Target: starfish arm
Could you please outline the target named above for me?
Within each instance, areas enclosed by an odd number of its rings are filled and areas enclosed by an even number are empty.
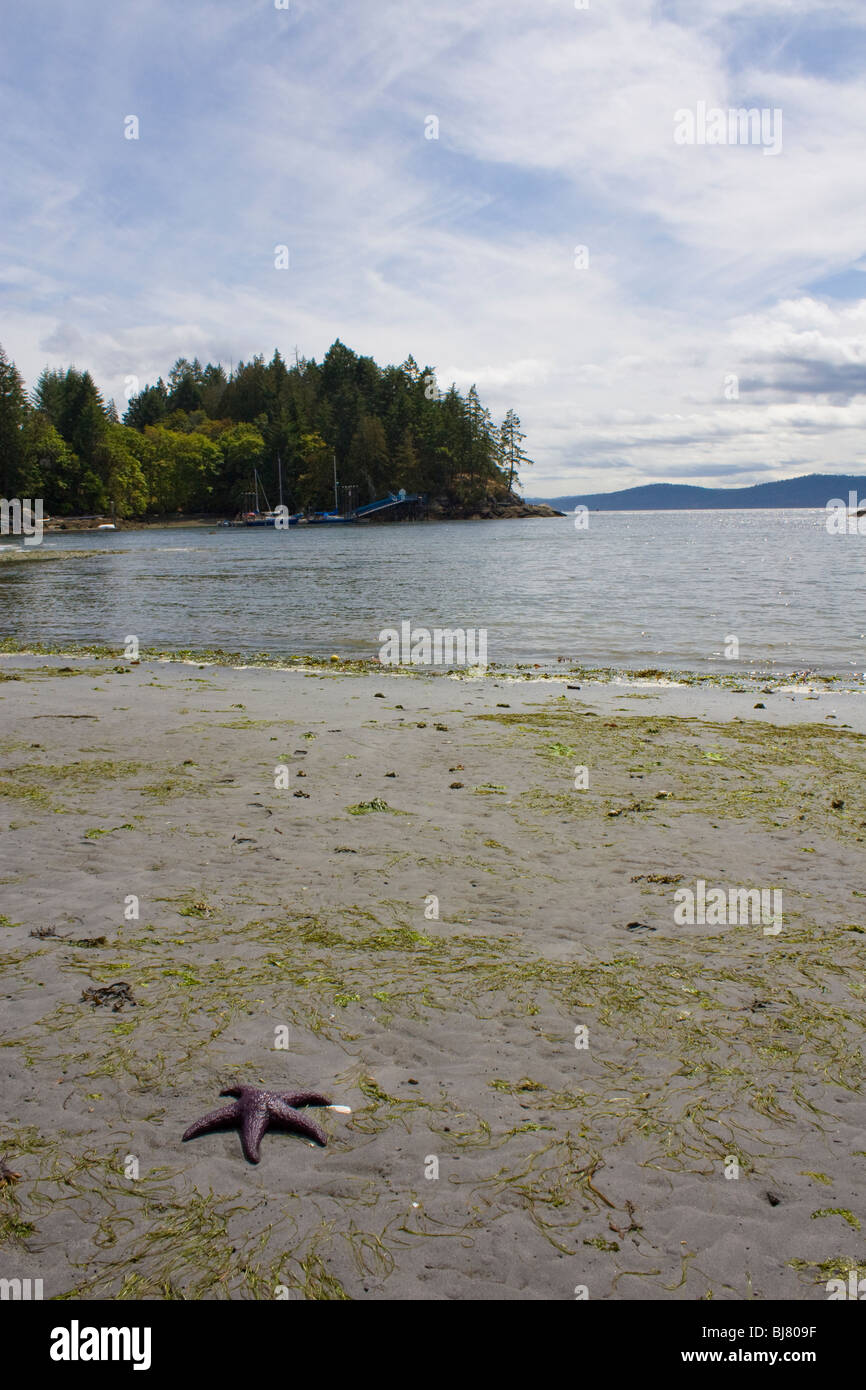
[[[184,1142],[204,1133],[214,1130],[228,1127],[237,1121],[240,1116],[240,1106],[236,1103],[209,1113],[192,1124],[185,1132],[182,1137]]]
[[[243,1106],[243,1119],[241,1129],[241,1140],[244,1153],[248,1161],[255,1164],[259,1163],[261,1156],[260,1150],[262,1138],[269,1124],[269,1107],[261,1102],[261,1098],[257,1097],[256,1102],[252,1105]]]
[[[296,1109],[303,1106],[329,1106],[331,1103],[328,1097],[316,1092],[302,1091],[303,1092],[278,1093],[279,1099],[287,1105]]]
[[[318,1124],[302,1115],[280,1097],[275,1097],[270,1100],[269,1109],[271,1116],[285,1127],[312,1140],[324,1147],[327,1143],[327,1136]]]

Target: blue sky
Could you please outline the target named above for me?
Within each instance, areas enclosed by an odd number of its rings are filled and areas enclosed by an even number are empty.
[[[584,11],[568,0],[295,0],[284,10],[270,0],[32,0],[5,11],[0,80],[4,156],[0,173],[0,341],[32,385],[44,365],[87,367],[122,410],[128,377],[154,381],[180,354],[225,362],[279,350],[321,357],[335,337],[384,363],[414,356],[435,367],[441,384],[476,385],[497,416],[518,410],[536,466],[524,479],[530,495],[607,489],[660,480],[739,485],[813,471],[862,471],[866,416],[866,2],[848,0],[592,0]],[[782,111],[782,150],[769,157],[759,145],[677,145],[674,114],[702,103],[723,110],[746,105]],[[275,270],[274,247],[289,246],[291,268]],[[128,115],[139,117],[140,139],[123,138]],[[436,115],[439,139],[425,139],[426,118]],[[577,245],[589,247],[589,265],[575,268]]]

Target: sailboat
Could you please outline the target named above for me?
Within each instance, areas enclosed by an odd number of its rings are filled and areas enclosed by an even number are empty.
[[[258,469],[254,467],[254,494],[246,494],[255,498],[254,509],[243,512],[241,516],[242,525],[253,527],[276,527],[278,520],[281,524],[280,530],[285,525],[296,525],[302,514],[287,515],[283,502],[281,462],[278,454],[277,459],[279,497],[279,511],[271,509],[262,484],[261,489],[267,509],[262,513],[259,502],[259,492],[260,482]]]
[[[298,512],[290,515],[283,501],[281,462],[277,454],[277,470],[279,497],[279,507],[275,510],[270,507],[256,467],[253,471],[253,487],[246,495],[245,502],[254,501],[254,505],[241,512],[233,521],[225,520],[219,524],[225,527],[269,527],[281,529],[299,524],[320,526],[351,525],[375,519],[384,519],[387,513],[400,515],[406,504],[423,504],[427,499],[419,494],[408,495],[402,487],[398,492],[389,492],[386,496],[359,506],[356,500],[357,486],[347,484],[343,490],[347,496],[344,512],[339,510],[340,489],[337,478],[336,455],[333,456],[334,509],[308,513]],[[259,495],[261,490],[266,510],[261,510]]]
[[[351,515],[341,514],[339,510],[339,494],[336,463],[336,453],[332,454],[333,463],[334,495],[335,506],[333,510],[314,513],[307,518],[308,522],[315,525],[332,524],[350,524],[355,518]]]

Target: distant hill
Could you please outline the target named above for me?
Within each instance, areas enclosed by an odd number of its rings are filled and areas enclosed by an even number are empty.
[[[544,502],[560,510],[570,510],[581,504],[592,510],[658,510],[760,508],[823,508],[830,499],[839,498],[847,502],[849,491],[855,492],[859,500],[866,500],[866,476],[812,474],[802,477],[736,488],[710,488],[692,485],[663,483],[644,485],[613,492],[531,499],[535,502]]]

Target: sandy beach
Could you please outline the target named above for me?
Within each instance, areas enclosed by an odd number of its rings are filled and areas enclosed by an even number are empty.
[[[43,1278],[46,1297],[399,1299],[644,1299],[826,1299],[826,1281],[864,1264],[866,884],[866,703],[838,690],[530,681],[258,669],[115,659],[6,655],[0,661],[2,867],[0,1076],[5,1101],[0,1158],[19,1179],[0,1182],[3,1276]],[[270,1130],[257,1167],[245,1162],[236,1130],[180,1142],[184,1129],[235,1083],[320,1090],[353,1113],[316,1112],[330,1136],[325,1150]],[[678,924],[674,895],[699,883],[782,892],[782,931],[768,935],[759,922]],[[104,1004],[81,996],[123,982]]]

